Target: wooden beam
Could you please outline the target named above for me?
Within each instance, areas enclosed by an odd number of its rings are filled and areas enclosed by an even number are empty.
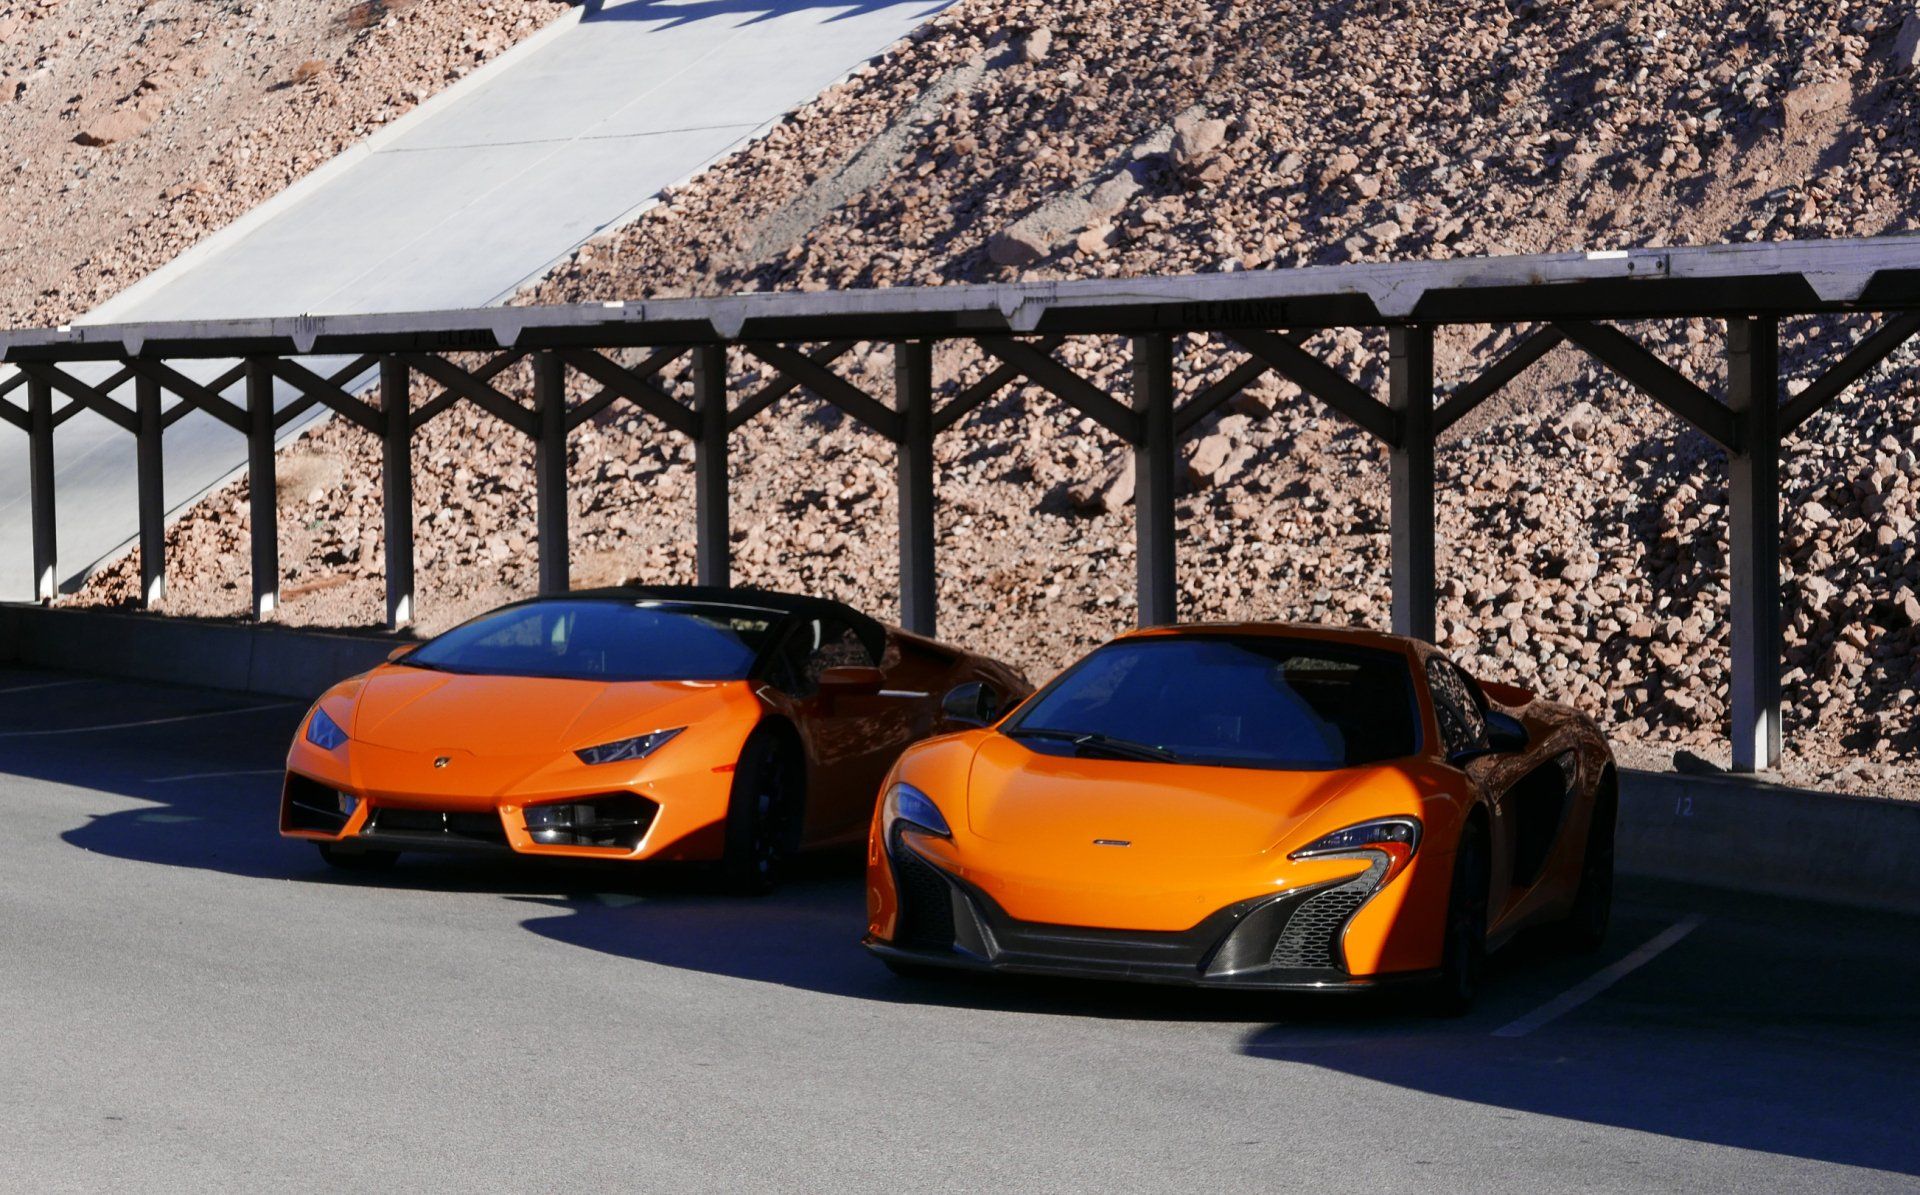
[[[226,388],[216,383],[212,386],[205,386],[187,377],[164,361],[135,360],[128,363],[136,376],[150,378],[178,397],[185,406],[204,411],[235,431],[244,434],[249,433],[250,425],[247,413],[220,393]],[[184,414],[169,411],[168,425],[178,421]],[[244,364],[241,368],[241,377],[245,374]]]
[[[1397,445],[1400,437],[1399,417],[1389,408],[1286,336],[1257,331],[1238,331],[1230,334],[1231,339],[1340,414],[1389,446]]]
[[[296,360],[281,357],[273,363],[274,374],[300,390],[310,402],[291,404],[276,414],[276,427],[285,427],[314,403],[324,405],[372,435],[383,436],[385,432],[385,415],[342,389],[333,380],[321,377]]]
[[[138,421],[134,411],[105,394],[54,366],[36,362],[22,362],[19,369],[31,378],[41,381],[127,432],[138,434]]]
[[[1636,341],[1613,326],[1579,321],[1565,321],[1555,323],[1568,339],[1661,406],[1730,451],[1739,449],[1739,426],[1734,413],[1714,397]]]
[[[570,412],[568,426],[570,430],[579,426],[615,399],[624,399],[657,419],[675,432],[690,439],[698,439],[701,429],[700,417],[635,371],[629,370],[592,349],[569,348],[557,350],[559,356],[571,368],[601,384],[603,390],[587,404]],[[655,369],[662,368],[674,358],[669,357]],[[611,394],[607,402],[600,402],[601,396]]]
[[[798,380],[789,376],[780,376],[733,407],[730,417],[730,427],[735,431],[801,385]],[[823,367],[830,365],[855,347],[858,341],[838,341],[823,346],[807,354],[809,360]]]
[[[1020,380],[1023,375],[1019,368],[1003,363],[995,368],[979,381],[963,390],[933,416],[933,430],[936,435],[949,429],[974,409],[991,399],[1008,386]],[[1051,356],[1066,339],[1060,336],[1051,336],[1038,341],[1039,351]]]
[[[613,404],[627,397],[622,391],[604,384],[594,395],[570,408],[569,430],[583,426]],[[654,353],[639,365],[629,368],[610,361],[614,367],[622,369],[629,377],[641,381],[652,378],[673,362],[685,355],[686,349],[668,348]],[[574,367],[584,374],[586,370],[576,363]],[[598,350],[584,350],[598,355]],[[658,387],[649,387],[657,393]]]
[[[541,417],[491,385],[489,381],[463,369],[438,355],[409,353],[398,355],[410,368],[440,383],[448,393],[470,401],[523,435],[537,438],[541,428]]]
[[[1475,378],[1456,387],[1434,412],[1433,434],[1436,438],[1515,379],[1528,368],[1566,340],[1565,334],[1556,326],[1548,325],[1537,329]]]
[[[1838,362],[1828,369],[1802,392],[1788,400],[1782,407],[1779,419],[1779,430],[1782,436],[1790,433],[1808,418],[1864,376],[1920,331],[1920,312],[1906,312],[1895,317],[1858,343]]]
[[[1030,383],[1039,386],[1076,409],[1131,445],[1141,442],[1144,416],[1121,403],[1032,344],[1004,337],[983,337],[976,341],[983,350],[1010,366],[1017,368]]]
[[[1182,437],[1215,410],[1271,371],[1272,367],[1264,361],[1254,358],[1245,361],[1177,409],[1174,418],[1174,432],[1176,439]]]
[[[746,344],[746,351],[872,430],[897,443],[902,433],[902,421],[898,413],[803,353],[776,344]]]
[[[411,417],[413,426],[417,430],[461,401],[462,394],[444,386],[434,397],[413,410]],[[494,357],[469,375],[477,381],[486,382],[515,365],[527,356],[526,351],[508,351]]]

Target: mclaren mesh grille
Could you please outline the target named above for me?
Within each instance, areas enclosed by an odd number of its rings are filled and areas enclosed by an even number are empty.
[[[897,840],[891,853],[900,907],[899,937],[903,945],[949,949],[954,945],[955,937],[951,886],[935,869]]]
[[[1372,866],[1357,878],[1309,897],[1292,914],[1275,944],[1270,965],[1284,969],[1345,969],[1339,942],[1340,935],[1349,920],[1373,893],[1386,866],[1386,862],[1374,853]]]

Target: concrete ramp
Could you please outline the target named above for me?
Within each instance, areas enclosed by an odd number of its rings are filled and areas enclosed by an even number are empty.
[[[630,218],[663,188],[700,171],[908,33],[952,0],[817,2],[806,0],[631,0],[581,9],[331,162],[87,316],[88,323],[473,307],[499,303],[595,234]],[[59,575],[70,582],[130,542],[136,531],[133,438],[90,412],[62,424],[56,436]],[[196,412],[166,434],[166,489],[169,506],[185,505],[244,465],[246,445],[233,431]],[[33,593],[25,438],[7,433],[0,454],[0,597],[19,599]],[[182,363],[198,381],[216,377],[231,363]],[[112,371],[75,372],[99,381]]]

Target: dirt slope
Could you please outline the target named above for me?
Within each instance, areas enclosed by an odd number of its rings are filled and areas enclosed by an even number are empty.
[[[438,0],[309,3],[291,0],[0,0],[0,263],[0,326],[54,325],[81,314],[557,16],[566,6],[556,0],[495,0],[482,6]]]

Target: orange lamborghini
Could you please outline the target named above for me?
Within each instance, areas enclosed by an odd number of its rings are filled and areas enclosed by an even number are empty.
[[[1484,953],[1526,927],[1551,926],[1569,942],[1591,948],[1605,935],[1611,902],[1617,778],[1608,745],[1589,718],[1509,686],[1477,683],[1431,645],[1382,633],[1251,623],[1157,629],[1131,634],[1094,651],[998,722],[918,743],[893,768],[869,831],[867,947],[899,972],[935,966],[1253,988],[1355,990],[1401,981],[1424,982],[1439,1005],[1463,1010],[1478,987]]]
[[[783,860],[798,851],[861,841],[883,776],[909,742],[993,714],[1031,691],[1014,669],[882,624],[837,602],[748,590],[631,586],[524,601],[481,616],[328,690],[301,723],[288,758],[280,815],[281,834],[313,841],[326,861],[347,868],[383,867],[404,851],[493,851],[545,857],[718,862],[734,887],[755,892],[772,887]]]

